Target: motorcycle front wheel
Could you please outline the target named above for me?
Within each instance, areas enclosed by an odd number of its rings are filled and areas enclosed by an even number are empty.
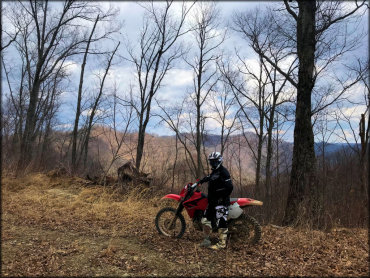
[[[239,217],[240,218],[234,219],[229,224],[229,229],[231,233],[231,237],[233,242],[237,244],[239,243],[241,244],[245,243],[250,244],[257,244],[261,238],[261,227],[257,220],[249,215],[243,214]]]
[[[184,218],[182,214],[176,215],[176,209],[168,207],[161,209],[157,214],[155,220],[155,224],[158,232],[163,235],[168,237],[177,238],[181,238],[183,235],[185,231],[186,227],[186,223]]]

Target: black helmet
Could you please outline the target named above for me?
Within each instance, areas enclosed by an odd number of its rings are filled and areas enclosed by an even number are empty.
[[[222,163],[222,159],[223,161],[222,155],[218,152],[213,152],[209,155],[208,159],[212,169],[213,170],[217,169]]]

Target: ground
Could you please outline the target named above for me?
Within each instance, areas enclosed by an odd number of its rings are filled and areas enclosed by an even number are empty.
[[[171,239],[160,236],[155,229],[154,220],[157,211],[165,205],[156,197],[147,198],[137,192],[123,194],[112,188],[88,186],[83,179],[67,177],[49,177],[43,174],[36,174],[21,178],[4,177],[2,187],[2,263],[1,276],[179,276],[355,276],[369,276],[368,229],[358,229],[334,228],[329,231],[320,231],[279,227],[271,225],[262,226],[262,239],[259,245],[251,246],[245,245],[235,246],[231,244],[224,250],[216,251],[200,248],[201,234],[193,229],[187,219],[188,227],[182,239]]]

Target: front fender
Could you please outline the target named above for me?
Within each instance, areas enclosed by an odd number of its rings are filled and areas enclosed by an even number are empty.
[[[176,194],[170,194],[166,195],[160,199],[173,199],[179,202],[181,200],[181,196]]]

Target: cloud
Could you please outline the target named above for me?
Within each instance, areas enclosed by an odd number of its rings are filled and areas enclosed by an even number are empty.
[[[173,87],[179,87],[188,86],[192,85],[193,78],[193,74],[192,70],[184,69],[180,69],[174,68],[169,71],[168,72],[164,79],[164,83],[166,86]]]
[[[357,105],[359,106],[347,107],[341,109],[343,114],[347,117],[353,118],[357,118],[359,119],[362,113],[363,114],[366,110],[367,109],[366,105]]]
[[[335,137],[336,141],[336,142],[341,143],[354,143],[356,142],[356,138],[354,136],[353,132],[349,129],[342,129],[344,130],[339,132],[343,132],[343,134]]]
[[[349,88],[346,94],[348,97],[352,102],[361,103],[365,103],[367,95],[367,90],[364,84],[359,82],[359,83],[356,84]],[[352,80],[351,80],[347,82],[347,84],[353,82]]]
[[[255,58],[249,58],[244,60],[245,65],[249,68],[252,73],[258,76],[259,75],[260,67],[259,60]],[[242,65],[241,65],[241,66],[245,67]]]
[[[73,127],[73,125],[69,123],[65,124],[60,124],[55,126],[56,129],[63,130],[71,130]]]
[[[340,8],[342,9],[343,13],[349,13],[356,9],[357,5],[358,5],[357,1],[343,1],[343,4],[342,2]],[[355,13],[359,14],[360,12],[358,11]]]
[[[158,92],[156,96],[159,101],[163,100],[167,101],[169,105],[174,104],[181,102],[186,95],[188,90],[192,87],[193,77],[193,71],[189,70],[177,68],[172,68],[167,74],[163,80],[162,85]]]
[[[64,62],[64,69],[65,69],[67,74],[70,75],[72,75],[78,73],[80,71],[80,67],[81,67],[79,63],[75,62],[75,61],[68,60]]]
[[[205,129],[211,130],[212,133],[218,133],[219,130],[220,132],[221,127],[220,123],[214,119],[212,118],[207,118],[205,127],[207,128]]]
[[[81,114],[81,115],[86,116],[90,116],[92,112],[92,109],[86,109],[88,110],[84,110]],[[95,116],[99,116],[104,114],[104,111],[97,109],[95,112]]]

